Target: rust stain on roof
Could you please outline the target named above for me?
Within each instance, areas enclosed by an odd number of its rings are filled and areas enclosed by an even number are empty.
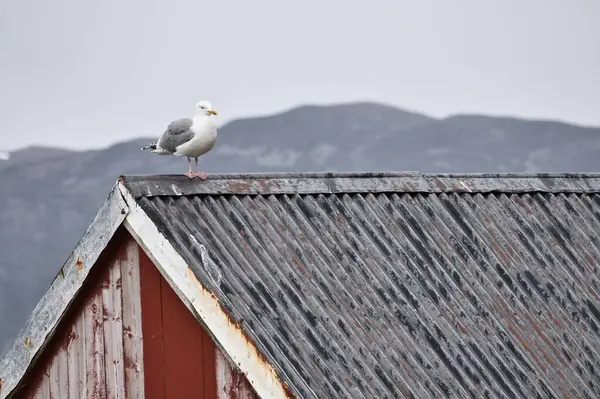
[[[308,276],[307,270],[306,269],[302,261],[295,255],[293,255],[292,258],[292,262],[296,265],[297,265],[299,269],[303,274]]]
[[[229,189],[231,193],[238,193],[248,191],[252,188],[251,184],[247,182],[231,182],[228,186]]]

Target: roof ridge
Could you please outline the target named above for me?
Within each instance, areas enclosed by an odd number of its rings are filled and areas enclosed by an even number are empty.
[[[355,177],[366,178],[401,177],[419,176],[430,177],[458,177],[481,178],[600,178],[600,172],[524,172],[520,173],[510,172],[497,173],[467,172],[450,173],[434,172],[406,171],[351,171],[347,172],[269,172],[247,173],[216,173],[209,176],[208,180],[251,179],[310,178],[312,179],[333,178],[351,178]],[[120,175],[119,178],[128,181],[149,180],[177,179],[175,180],[188,179],[188,177],[182,174],[157,174],[153,175]]]
[[[212,174],[207,180],[191,179],[184,175],[146,175],[122,176],[118,179],[126,186],[134,198],[160,196],[205,195],[241,195],[308,194],[395,193],[489,193],[493,192],[512,193],[546,192],[555,193],[600,193],[600,173],[461,173],[379,172],[313,172],[309,173],[266,173],[244,174]]]

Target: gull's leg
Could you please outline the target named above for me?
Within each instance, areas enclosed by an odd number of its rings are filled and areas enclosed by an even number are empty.
[[[188,163],[188,171],[185,175],[191,178],[194,176],[194,173],[192,173],[191,158],[189,157],[187,157]]]
[[[199,172],[198,169],[198,157],[195,158],[195,163],[196,169],[195,176],[197,176],[201,178],[203,180],[207,178],[208,176],[208,174],[204,172]]]

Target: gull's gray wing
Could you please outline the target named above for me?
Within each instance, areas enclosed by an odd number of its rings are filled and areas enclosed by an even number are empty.
[[[193,123],[192,119],[188,118],[181,118],[170,123],[167,128],[158,141],[158,147],[169,153],[173,153],[176,151],[177,147],[191,140],[195,136],[194,132],[190,129]]]

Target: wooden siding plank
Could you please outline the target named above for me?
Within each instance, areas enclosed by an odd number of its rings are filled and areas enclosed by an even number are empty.
[[[202,328],[203,364],[204,386],[204,390],[205,398],[208,399],[216,398],[217,394],[216,360],[216,353],[217,349],[215,344],[204,328]]]
[[[104,398],[106,385],[104,360],[103,351],[104,347],[102,303],[102,294],[101,285],[94,284],[84,310],[85,314],[84,321],[84,333],[86,345],[86,373],[85,377],[87,386],[86,393],[86,398]]]
[[[138,245],[133,238],[128,237],[126,252],[126,260],[121,263],[123,329],[124,371],[125,397],[129,399],[138,399],[144,397],[144,375],[142,329],[142,319],[140,283],[139,254],[139,249]]]
[[[103,271],[102,288],[104,351],[104,358],[106,378],[106,398],[125,398],[124,385],[124,364],[122,312],[121,265],[127,255],[125,246],[121,245],[115,259],[109,266],[108,270]]]
[[[217,390],[217,399],[229,399],[230,384],[231,379],[229,376],[229,365],[222,352],[217,350],[216,357],[216,364]]]
[[[66,345],[59,345],[49,366],[49,388],[50,398],[62,399],[68,397],[68,389],[69,385],[68,372],[68,354]]]
[[[244,375],[241,374],[231,367],[231,365],[221,350],[217,349],[215,353],[216,357],[216,362],[215,366],[217,383],[215,399],[229,399],[233,398],[240,399],[259,399],[259,398]]]
[[[163,337],[166,397],[181,398],[189,397],[204,398],[203,368],[203,346],[202,339],[203,333],[202,328],[161,275],[161,290],[163,314]]]
[[[143,251],[139,251],[140,285],[140,291],[142,318],[143,350],[144,376],[144,392],[146,399],[165,398],[164,362],[163,353],[162,316],[160,288],[161,284],[161,278],[160,274],[153,264]]]
[[[32,399],[46,399],[50,398],[50,384],[49,369],[47,366],[42,372],[38,381],[36,381],[36,385],[34,390],[31,396]]]
[[[86,354],[86,349],[84,329],[84,321],[85,315],[82,310],[81,313],[74,319],[71,331],[68,337],[67,349],[68,359],[68,380],[69,378],[68,395],[69,398],[84,398],[86,390],[86,381],[85,377],[87,373],[85,360]]]

